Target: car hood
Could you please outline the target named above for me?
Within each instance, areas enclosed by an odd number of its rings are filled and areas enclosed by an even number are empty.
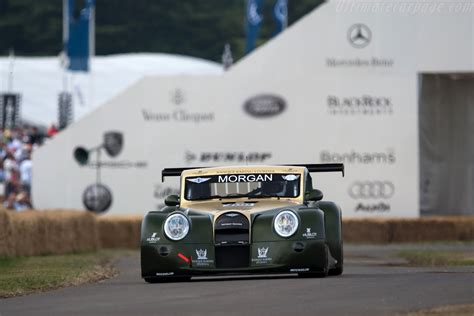
[[[292,207],[300,205],[299,203],[291,200],[282,200],[284,199],[276,200],[250,200],[244,199],[246,200],[232,200],[210,201],[195,202],[194,204],[187,207],[191,210],[211,213],[217,217],[223,213],[235,211],[248,215],[259,212],[268,211],[280,208],[287,207]]]

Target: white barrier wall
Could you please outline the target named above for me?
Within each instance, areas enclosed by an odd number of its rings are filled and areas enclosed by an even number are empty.
[[[73,151],[78,146],[91,148],[102,143],[103,134],[112,130],[123,134],[123,149],[115,159],[102,154],[101,182],[111,190],[113,202],[108,214],[140,213],[159,208],[164,197],[178,188],[176,178],[161,184],[161,170],[166,167],[246,164],[252,164],[345,162],[347,177],[341,178],[339,174],[319,174],[313,176],[315,186],[323,190],[327,199],[339,202],[346,216],[419,216],[418,117],[418,72],[473,71],[473,11],[462,13],[443,11],[431,14],[409,14],[403,11],[373,13],[344,7],[345,1],[334,1],[321,6],[278,37],[246,58],[223,76],[195,77],[147,77],[84,119],[73,125],[34,154],[33,196],[37,208],[83,208],[82,196],[86,187],[96,181],[94,163],[81,167],[73,160]]]

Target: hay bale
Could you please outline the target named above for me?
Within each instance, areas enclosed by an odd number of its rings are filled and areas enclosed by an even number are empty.
[[[376,243],[376,244],[389,242],[391,234],[390,227],[389,223],[385,220],[381,219],[369,218],[362,219],[343,219],[343,239],[345,242],[362,243]]]
[[[122,248],[135,249],[139,247],[140,241],[142,216],[106,216],[98,219],[100,244],[102,248]]]
[[[13,244],[11,236],[12,230],[10,215],[10,211],[4,209],[0,209],[0,256],[9,256],[13,255]]]
[[[402,219],[392,220],[393,234],[392,242],[414,242],[437,241],[464,241],[473,240],[474,222],[474,217],[424,217],[417,219]]]
[[[85,212],[73,211],[54,210],[52,211],[27,211],[18,213],[14,213],[10,216],[12,221],[12,239],[14,242],[14,251],[13,255],[20,256],[26,256],[48,254],[62,254],[97,250],[99,247],[99,241],[97,227],[95,217],[91,214]]]
[[[61,254],[76,252],[93,251],[99,249],[99,238],[97,224],[95,216],[89,212],[66,211],[57,210],[45,212],[43,218],[45,230],[44,234],[46,247],[43,251],[52,253]]]

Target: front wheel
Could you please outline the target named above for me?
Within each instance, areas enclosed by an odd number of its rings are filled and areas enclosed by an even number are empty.
[[[343,272],[343,266],[340,266],[329,270],[328,274],[331,276],[337,276],[342,274]]]
[[[343,257],[344,259],[343,250],[343,244],[341,240],[341,244],[339,248],[339,251],[336,256],[337,258],[341,258],[340,259],[336,264],[335,267],[329,270],[329,275],[333,276],[337,276],[342,274],[343,272]]]
[[[304,278],[323,278],[329,275],[329,249],[327,245],[325,245],[325,261],[324,266],[322,271],[315,271],[299,273],[298,276]]]

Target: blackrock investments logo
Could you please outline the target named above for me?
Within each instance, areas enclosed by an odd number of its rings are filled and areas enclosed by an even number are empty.
[[[389,115],[393,114],[393,105],[391,97],[363,95],[361,96],[341,97],[330,95],[327,98],[327,107],[329,114],[334,115]]]
[[[146,122],[150,122],[161,123],[171,122],[194,123],[194,124],[207,123],[214,121],[215,117],[215,113],[211,112],[191,111],[184,108],[187,102],[187,97],[182,89],[177,88],[171,92],[171,97],[170,101],[176,108],[171,111],[165,112],[158,112],[153,109],[142,109],[143,118]]]
[[[262,163],[272,158],[272,152],[205,152],[195,153],[190,151],[186,151],[184,158],[187,164],[200,163]]]
[[[358,48],[363,48],[369,45],[371,41],[372,37],[372,33],[370,29],[367,25],[360,23],[358,23],[353,25],[348,29],[347,33],[347,37],[349,42],[353,47]]]
[[[327,150],[322,150],[320,153],[320,163],[334,163],[357,164],[369,165],[376,164],[381,164],[392,165],[396,163],[396,157],[394,149],[387,149],[386,151],[376,152],[360,152],[353,150],[346,152],[334,152]]]
[[[268,118],[276,116],[280,114],[285,111],[286,107],[286,101],[282,97],[274,95],[268,94],[261,94],[248,99],[244,104],[244,110],[250,115],[257,118]]]
[[[355,210],[357,212],[388,212],[392,209],[389,200],[395,195],[395,185],[390,181],[382,181],[375,180],[371,181],[356,181],[351,184],[348,189],[349,196],[353,199],[358,200]]]

